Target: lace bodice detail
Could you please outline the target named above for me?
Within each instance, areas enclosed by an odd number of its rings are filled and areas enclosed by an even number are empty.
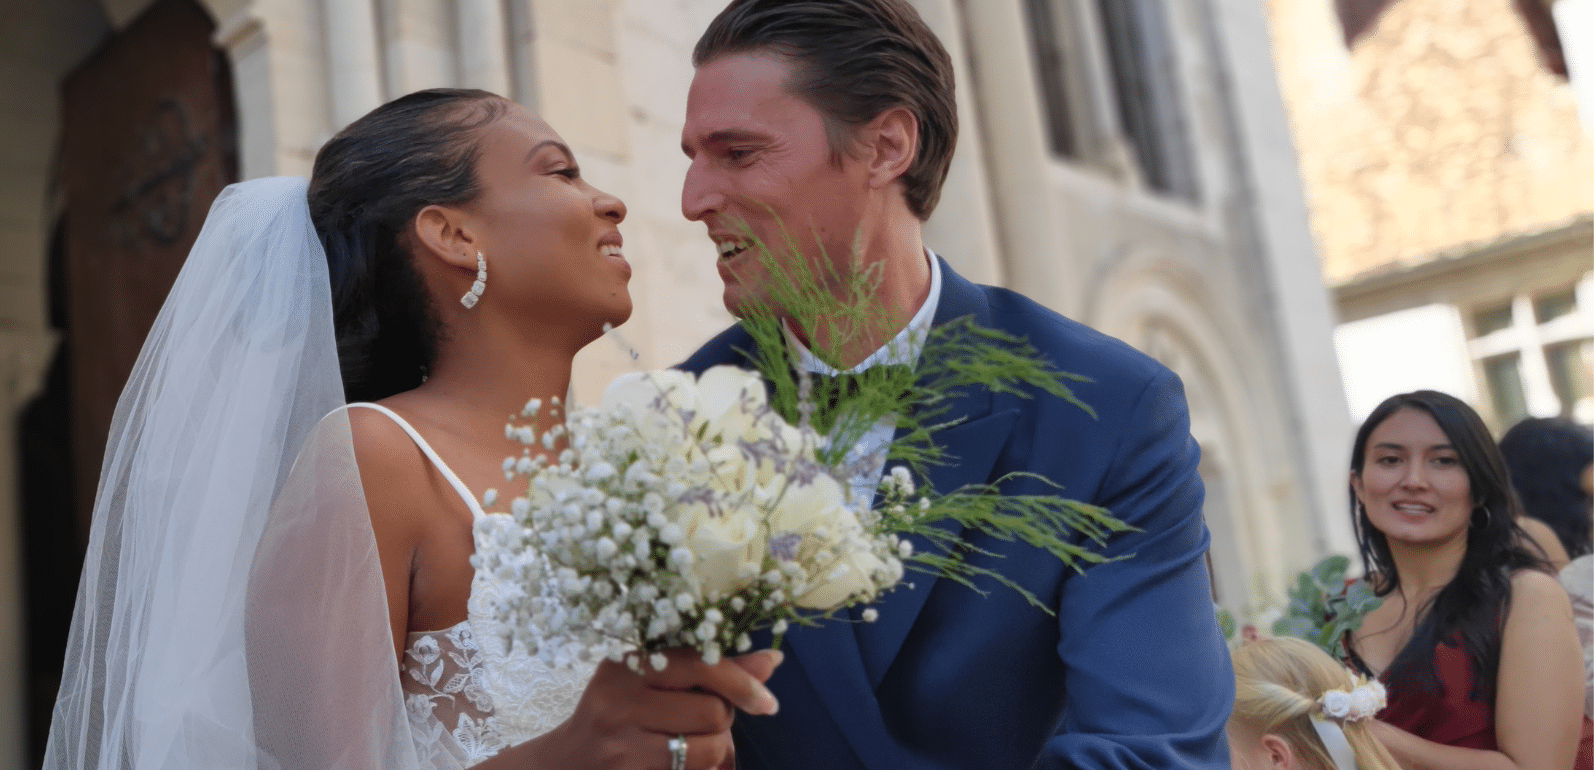
[[[401,666],[401,682],[405,695],[406,710],[417,739],[417,747],[423,755],[423,767],[447,766],[433,756],[438,754],[453,755],[453,759],[466,765],[474,764],[492,756],[513,742],[502,731],[488,687],[485,666],[469,620],[445,630],[411,633]]]
[[[509,634],[491,612],[497,598],[516,589],[479,570],[473,577],[465,621],[444,630],[410,633],[400,670],[401,684],[406,697],[406,707],[424,766],[448,766],[431,758],[450,754],[455,763],[474,765],[510,746],[544,734],[571,716],[594,669],[590,666],[576,666],[566,669],[554,669],[527,652],[522,644],[508,644]],[[478,525],[487,517],[480,505],[424,439],[396,413],[374,404],[356,404],[385,413],[405,430],[466,502]]]
[[[573,713],[593,669],[590,665],[559,669],[544,664],[519,644],[508,647],[502,625],[489,614],[494,595],[509,588],[479,571],[473,579],[468,620],[443,631],[410,633],[401,673],[411,725],[427,739],[424,750],[449,752],[468,766],[487,759],[506,747],[542,735],[567,719]]]

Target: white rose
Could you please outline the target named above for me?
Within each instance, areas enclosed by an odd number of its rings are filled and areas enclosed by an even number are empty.
[[[1323,711],[1327,716],[1338,719],[1342,719],[1348,715],[1352,707],[1352,700],[1350,694],[1339,690],[1325,692],[1320,700]]]
[[[765,539],[757,522],[758,511],[750,506],[738,506],[722,509],[715,516],[703,502],[683,506],[682,527],[685,537],[684,545],[693,553],[692,572],[699,582],[699,592],[705,596],[712,593],[731,595],[743,589],[756,579],[764,559]]]
[[[858,526],[856,516],[845,505],[845,492],[840,483],[826,473],[819,473],[807,484],[789,484],[770,513],[768,523],[771,532],[780,533],[788,532],[804,536],[805,540],[817,529],[826,529],[833,535],[839,533],[844,525]],[[800,560],[818,550],[820,543],[805,543]]]
[[[698,379],[696,383],[694,417],[690,427],[693,435],[705,427],[705,438],[715,442],[736,442],[739,438],[751,441],[767,438],[768,428],[757,418],[768,403],[764,384],[757,374],[736,367],[723,365],[709,368]]]
[[[665,447],[674,446],[683,440],[685,433],[681,412],[693,408],[696,397],[696,386],[691,374],[675,370],[626,373],[615,379],[606,389],[600,407],[605,411],[629,416],[641,444]]]
[[[811,588],[796,599],[797,606],[820,611],[827,611],[835,608],[854,595],[862,593],[872,595],[876,585],[873,575],[878,570],[885,569],[885,565],[871,553],[865,550],[852,550],[837,558],[832,564],[820,565],[819,574],[812,576]]]
[[[567,500],[581,490],[581,486],[571,478],[545,471],[529,488],[525,504],[521,505],[519,499],[512,502],[512,513],[524,512],[523,518],[535,521],[540,517],[549,515],[552,510],[560,506]]]
[[[821,473],[809,483],[789,485],[769,518],[769,529],[774,534],[793,533],[802,537],[795,557],[808,571],[808,589],[795,600],[799,606],[823,611],[833,609],[853,595],[861,593],[872,594],[877,584],[873,574],[888,567],[870,552],[855,512],[845,505],[845,490],[833,477]],[[827,559],[815,560],[823,553],[831,554]]]
[[[738,446],[719,446],[708,450],[706,454],[710,476],[707,485],[710,490],[722,497],[745,497],[751,493],[758,480],[757,468],[749,463],[749,459]]]
[[[714,508],[701,501],[670,506],[667,516],[679,524],[685,536],[684,544],[694,554],[693,573],[699,579],[701,592],[734,593],[753,581],[751,577],[737,578],[738,574],[756,576],[761,570],[765,547],[763,512],[756,504],[758,496],[754,494],[760,475],[740,448],[731,445],[711,448],[705,457],[708,470],[705,486],[714,498]]]

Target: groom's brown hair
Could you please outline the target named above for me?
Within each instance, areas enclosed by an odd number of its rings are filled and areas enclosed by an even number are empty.
[[[921,220],[929,218],[938,201],[956,143],[957,123],[952,62],[943,45],[906,0],[733,0],[711,23],[694,48],[693,63],[697,67],[725,55],[761,51],[783,55],[795,64],[787,89],[824,115],[831,154],[838,162],[851,140],[853,130],[890,108],[905,107],[916,117],[919,131],[918,153],[902,178],[907,205]]]

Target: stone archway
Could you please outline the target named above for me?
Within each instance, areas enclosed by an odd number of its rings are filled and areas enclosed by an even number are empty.
[[[1316,555],[1309,504],[1302,489],[1290,482],[1300,471],[1278,449],[1285,446],[1281,412],[1272,396],[1271,367],[1243,343],[1249,336],[1227,319],[1207,280],[1171,257],[1148,251],[1125,256],[1094,288],[1089,324],[1153,356],[1181,377],[1191,412],[1191,433],[1203,450],[1201,473],[1209,491],[1204,511],[1212,538],[1211,555],[1215,595],[1236,614],[1258,609],[1258,603],[1278,600],[1289,571],[1302,568]]]

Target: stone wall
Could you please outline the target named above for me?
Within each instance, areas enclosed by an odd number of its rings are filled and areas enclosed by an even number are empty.
[[[1574,93],[1566,80],[1545,70],[1534,42],[1511,3],[1500,0],[1399,0],[1380,15],[1375,26],[1346,52],[1331,0],[1269,0],[1277,68],[1298,149],[1326,279],[1332,284],[1386,264],[1419,262],[1438,251],[1561,222],[1594,207],[1594,138],[1580,130]]]

